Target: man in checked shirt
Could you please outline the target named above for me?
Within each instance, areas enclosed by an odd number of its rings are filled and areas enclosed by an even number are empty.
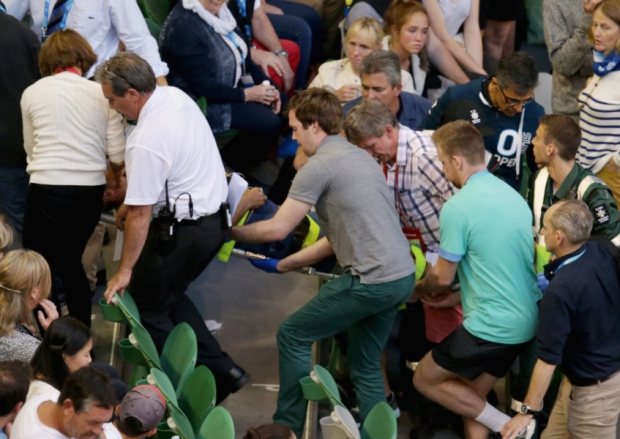
[[[457,191],[443,174],[441,162],[438,160],[436,147],[428,133],[413,130],[398,123],[396,116],[381,102],[365,98],[361,103],[351,109],[344,122],[345,133],[350,142],[365,150],[382,163],[388,184],[393,194],[395,207],[399,213],[402,229],[410,241],[415,241],[426,252],[427,260],[432,264],[436,261],[439,248],[439,214],[444,203]],[[421,343],[416,344],[426,346],[418,355],[422,355],[429,349],[440,342],[463,322],[462,309],[458,302],[460,294],[451,294],[452,303],[434,303],[432,298],[423,298],[425,327],[425,336],[420,335]],[[409,338],[415,334],[407,334]]]

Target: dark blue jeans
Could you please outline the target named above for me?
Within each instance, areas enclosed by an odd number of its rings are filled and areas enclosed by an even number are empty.
[[[5,214],[9,224],[14,228],[18,236],[17,237],[20,241],[23,234],[23,222],[27,199],[28,192],[29,176],[26,171],[25,167],[17,166],[0,166],[0,213]]]
[[[321,62],[323,39],[322,21],[315,10],[308,6],[284,0],[270,0],[269,3],[283,10],[285,15],[268,14],[270,20],[279,38],[293,41],[300,47],[300,61],[297,70],[295,85],[295,89],[305,89],[307,80],[307,72],[310,62],[316,64]]]

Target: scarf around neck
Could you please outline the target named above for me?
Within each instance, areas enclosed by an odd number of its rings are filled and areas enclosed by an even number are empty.
[[[236,63],[235,70],[235,84],[238,84],[242,73],[241,65],[248,53],[248,48],[245,42],[234,30],[237,26],[236,20],[225,3],[222,4],[216,16],[206,10],[199,0],[182,0],[184,8],[192,11],[198,15],[205,23],[211,27],[221,36],[225,43],[232,51],[234,55]]]
[[[599,76],[603,76],[612,71],[620,70],[620,53],[614,50],[610,54],[606,55],[602,52],[594,50],[594,65],[593,65],[595,74]]]

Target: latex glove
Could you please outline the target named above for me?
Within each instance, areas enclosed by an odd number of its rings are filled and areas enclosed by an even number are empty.
[[[281,272],[277,270],[277,266],[281,259],[268,258],[266,259],[250,259],[250,263],[255,267],[268,273],[272,273],[281,274]]]
[[[537,276],[538,286],[543,293],[544,293],[547,288],[549,284],[549,282],[544,275],[544,273],[538,273]]]

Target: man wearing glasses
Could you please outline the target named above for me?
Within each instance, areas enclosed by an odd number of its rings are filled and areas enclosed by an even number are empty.
[[[516,52],[501,59],[495,76],[452,87],[440,98],[420,126],[419,130],[435,130],[445,123],[443,116],[450,105],[456,101],[469,101],[477,103],[483,113],[482,118],[487,120],[488,126],[494,133],[485,133],[484,138],[488,169],[504,180],[516,190],[521,190],[523,180],[526,188],[529,172],[537,169],[530,146],[538,125],[538,120],[544,113],[543,107],[534,101],[534,89],[538,82],[538,74],[533,57],[524,52]],[[478,114],[471,114],[471,122],[478,118]]]

